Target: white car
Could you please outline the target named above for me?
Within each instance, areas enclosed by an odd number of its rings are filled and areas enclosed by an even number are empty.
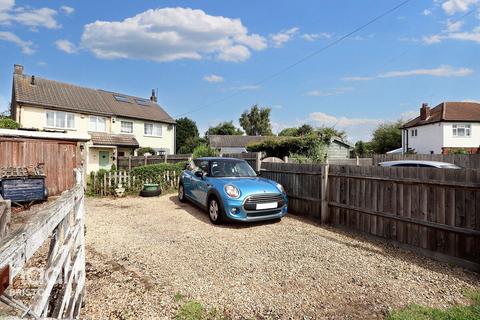
[[[397,161],[392,161],[382,162],[378,164],[379,166],[388,167],[424,167],[431,168],[452,169],[461,169],[461,167],[451,163],[442,162],[434,161],[412,160],[399,160]]]

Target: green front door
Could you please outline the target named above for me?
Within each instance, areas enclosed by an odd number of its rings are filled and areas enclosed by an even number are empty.
[[[109,152],[107,151],[99,151],[99,165],[100,169],[108,169],[109,163]]]

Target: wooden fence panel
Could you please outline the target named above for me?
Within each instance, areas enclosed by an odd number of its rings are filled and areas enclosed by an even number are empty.
[[[252,152],[248,152],[250,153],[227,153],[221,155],[223,156],[221,157],[242,159],[248,162],[252,168],[258,172],[260,169],[261,163],[262,153]]]
[[[457,155],[455,154],[444,155],[440,154],[382,154],[378,155],[373,155],[373,164],[375,167],[378,163],[386,161],[407,160],[416,160],[437,161],[451,163],[453,163],[463,168],[480,169],[480,154]]]
[[[0,167],[21,167],[36,166],[40,163],[44,163],[44,171],[46,175],[46,186],[50,195],[57,195],[73,187],[75,183],[73,172],[80,164],[79,149],[76,142],[53,140],[10,138],[0,137]]]
[[[450,262],[459,263],[471,268],[480,269],[480,227],[479,213],[480,209],[480,170],[471,169],[453,170],[442,170],[430,168],[403,168],[342,166],[330,165],[329,170],[329,203],[332,219],[330,220],[333,225],[364,232],[429,252],[434,257],[439,257]],[[450,261],[446,255],[453,257]]]
[[[174,154],[176,155],[146,156],[148,157],[140,156],[132,156],[118,157],[117,162],[117,166],[119,170],[130,170],[136,167],[153,164],[166,163],[176,163],[189,161],[191,158],[191,154]]]
[[[273,180],[281,184],[285,189],[289,198],[289,211],[310,217],[316,220],[322,219],[322,177],[324,177],[325,165],[303,164],[281,163],[262,162],[261,167],[261,176]]]

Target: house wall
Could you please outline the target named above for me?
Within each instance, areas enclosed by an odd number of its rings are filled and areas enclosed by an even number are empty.
[[[121,134],[121,121],[129,121],[133,122],[133,133],[135,137],[139,143],[140,147],[145,147],[160,148],[168,150],[167,154],[174,154],[175,133],[173,125],[162,123],[162,137],[153,137],[144,135],[144,123],[149,121],[147,121],[130,119],[126,118],[117,117],[114,124],[112,122],[112,133]]]
[[[126,118],[115,118],[115,123],[111,117],[107,117],[106,128],[106,133],[121,134],[121,121],[133,121],[133,133],[135,136],[141,147],[147,147],[167,149],[169,154],[174,154],[175,134],[174,125],[162,124],[162,137],[152,137],[144,135],[144,125],[145,121]],[[46,109],[30,106],[17,106],[16,119],[20,124],[22,128],[27,128],[48,129],[46,126]],[[89,130],[89,115],[77,113],[74,113],[75,117],[75,129],[61,129],[69,132],[73,132],[81,134],[88,134]]]
[[[421,154],[430,154],[432,150],[434,154],[439,154],[442,152],[444,131],[441,123],[436,123],[432,124],[426,125],[410,128],[407,130],[408,134],[408,148],[413,149],[416,153]],[[416,129],[418,134],[416,136],[412,136],[412,131]],[[404,148],[406,151],[406,147],[404,144]]]
[[[480,145],[480,123],[471,123],[471,137],[461,137],[453,136],[453,131],[452,127],[455,123],[446,122],[442,123],[443,127],[444,143],[443,147],[447,147],[452,148],[452,147],[459,148],[478,148]]]
[[[87,152],[87,173],[89,173],[93,171],[97,171],[101,169],[99,163],[99,151],[105,151],[109,152],[109,162],[108,167],[102,169],[110,170],[113,163],[114,164],[115,163],[112,158],[112,156],[116,156],[116,148],[101,148],[93,147],[90,145]]]
[[[480,145],[480,123],[471,123],[471,137],[459,137],[453,136],[453,131],[452,126],[455,122],[441,122],[432,124],[415,127],[408,129],[408,147],[412,149],[419,154],[430,154],[432,150],[434,154],[442,154],[442,147],[449,148],[478,148]],[[417,136],[412,136],[411,132],[416,129],[418,133]],[[403,137],[403,145],[405,150],[405,140]]]
[[[46,127],[46,113],[47,109],[29,106],[21,106],[17,108],[17,120],[22,128],[52,129],[53,128]],[[73,132],[81,134],[88,134],[89,130],[89,115],[77,113],[73,113],[75,116],[75,129],[60,129],[69,132]],[[106,132],[109,133],[111,132],[111,118],[105,117],[107,119],[106,124]]]

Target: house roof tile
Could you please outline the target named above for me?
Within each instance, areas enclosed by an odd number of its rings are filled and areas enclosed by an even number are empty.
[[[132,147],[139,148],[139,143],[133,135],[119,134],[111,134],[95,132],[89,132],[92,139],[93,144],[96,145],[122,146],[128,147]]]
[[[443,102],[438,105],[430,110],[430,116],[425,120],[421,120],[420,116],[417,117],[409,121],[401,127],[404,128],[408,128],[428,124],[434,123],[442,121],[457,121],[461,122],[465,121],[476,122],[480,122],[480,103],[466,102]]]
[[[175,120],[162,108],[158,104],[147,99],[111,92],[83,87],[61,82],[46,79],[40,77],[36,77],[33,85],[31,84],[32,80],[32,76],[21,74],[13,74],[15,100],[19,103],[23,103],[48,108],[76,112],[109,116],[117,116],[148,120],[175,124]],[[113,95],[119,95],[125,97],[126,102],[117,101]]]

